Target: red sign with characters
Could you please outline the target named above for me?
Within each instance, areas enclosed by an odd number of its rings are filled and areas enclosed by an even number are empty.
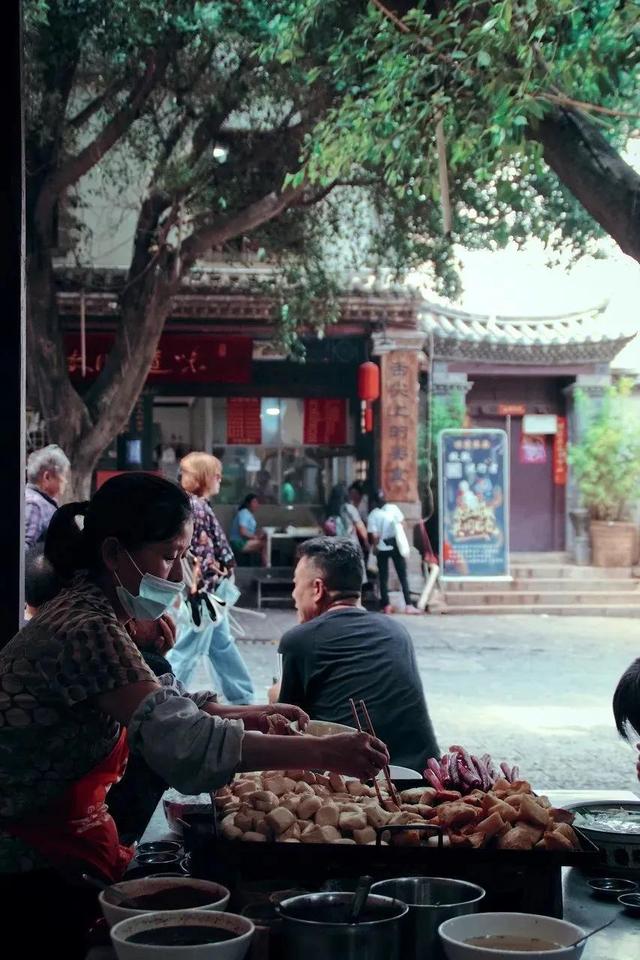
[[[209,383],[213,381],[228,383],[249,383],[251,379],[252,339],[248,337],[226,337],[207,334],[188,334],[166,333],[161,336],[146,383]],[[80,332],[65,333],[68,372],[73,380],[93,380],[99,375],[105,364],[115,338],[113,333],[88,333],[86,337],[86,348],[83,369]]]
[[[554,436],[553,449],[553,474],[554,484],[560,486],[565,486],[567,483],[567,418],[563,416],[557,416],[557,430]]]
[[[303,443],[311,445],[320,445],[337,446],[346,444],[346,423],[347,417],[346,398],[304,398],[304,416]]]
[[[503,403],[498,405],[498,416],[522,416],[526,415],[526,407],[524,404],[512,403]]]
[[[262,443],[261,422],[261,401],[259,397],[228,397],[227,402],[227,444],[258,445]]]

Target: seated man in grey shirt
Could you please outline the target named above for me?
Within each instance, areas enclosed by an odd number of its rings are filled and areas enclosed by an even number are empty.
[[[404,626],[388,616],[367,611],[361,606],[362,555],[357,545],[344,537],[317,537],[304,543],[299,550],[299,560],[295,571],[293,596],[300,624],[283,635],[279,648],[283,662],[281,700],[301,706],[312,718],[354,725],[348,698],[365,700],[378,737],[388,745],[392,763],[423,771],[427,759],[440,753],[428,712],[411,638]]]

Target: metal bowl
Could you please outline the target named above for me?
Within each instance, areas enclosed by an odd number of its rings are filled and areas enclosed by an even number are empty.
[[[571,810],[576,816],[574,825],[598,847],[602,866],[613,874],[635,877],[640,876],[640,801],[583,802],[566,805],[566,809]],[[621,829],[615,829],[619,822]]]
[[[618,897],[618,903],[625,908],[626,911],[632,916],[640,918],[640,894],[636,893],[627,893]]]
[[[211,803],[208,795],[192,796],[184,796],[175,791],[168,791],[163,798],[163,809],[168,824],[172,832],[182,836],[182,825],[180,821],[184,821],[185,815],[206,812],[211,813]]]
[[[620,895],[633,893],[637,888],[637,884],[632,881],[619,878],[595,878],[588,881],[588,884],[594,895],[600,898],[616,900]]]

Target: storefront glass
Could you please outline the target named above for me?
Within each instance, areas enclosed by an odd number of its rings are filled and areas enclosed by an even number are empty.
[[[158,467],[169,477],[175,479],[179,458],[191,450],[209,450],[223,462],[223,480],[218,502],[222,504],[236,504],[250,491],[255,491],[263,504],[301,505],[324,505],[332,485],[340,481],[350,482],[354,476],[353,424],[347,415],[346,434],[347,444],[338,446],[304,444],[304,399],[265,397],[259,399],[195,398],[157,398],[154,408],[154,421]],[[245,443],[228,442],[237,437],[245,437]]]

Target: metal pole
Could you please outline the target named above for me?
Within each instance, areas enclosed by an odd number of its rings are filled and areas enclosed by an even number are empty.
[[[5,5],[3,11],[2,56],[7,70],[3,95],[4,136],[0,158],[3,188],[0,192],[0,300],[3,312],[3,349],[0,353],[0,400],[4,421],[3,444],[3,468],[0,472],[0,501],[3,505],[0,578],[0,646],[5,644],[19,628],[23,607],[24,551],[25,407],[25,316],[24,167],[24,137],[21,89],[22,73],[22,36],[21,25],[22,5],[19,1]]]

